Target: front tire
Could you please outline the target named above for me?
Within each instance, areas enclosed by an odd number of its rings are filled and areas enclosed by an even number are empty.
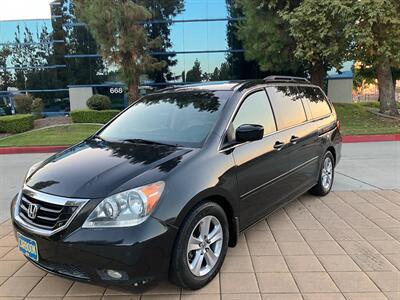
[[[334,158],[331,152],[329,151],[325,153],[322,164],[319,174],[318,182],[310,191],[311,194],[318,196],[324,196],[328,194],[331,190],[333,184],[334,178]]]
[[[229,238],[228,221],[224,210],[217,204],[213,202],[206,202],[194,208],[186,218],[178,235],[174,249],[171,266],[170,277],[171,281],[181,287],[188,289],[198,289],[203,287],[215,277],[219,271],[224,260],[227,251]]]

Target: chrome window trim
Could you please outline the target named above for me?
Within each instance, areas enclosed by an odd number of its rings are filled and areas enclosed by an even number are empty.
[[[249,95],[258,91],[264,90],[266,94],[272,109],[273,110],[272,104],[268,94],[265,88],[272,86],[276,86],[276,84],[270,84],[256,87],[248,91],[244,94],[242,96],[238,102],[221,137],[218,146],[218,152],[221,153],[231,150],[240,146],[245,145],[250,142],[242,143],[223,148],[223,144],[227,131],[242,103]],[[277,123],[276,125],[277,131],[264,135],[263,139],[270,136],[301,126],[321,120],[330,117],[334,114],[331,103],[327,97],[326,97],[328,105],[331,106],[331,113],[325,115],[320,117],[308,119],[306,113],[306,121],[299,124],[293,125],[293,126],[281,129],[278,128]],[[308,84],[292,84],[292,86],[310,86],[319,88],[323,93],[322,89],[316,86]],[[276,124],[276,117],[274,112],[274,118]],[[279,85],[284,85],[283,83]]]
[[[19,193],[18,193],[13,213],[15,221],[21,226],[29,232],[43,236],[48,237],[67,228],[75,218],[81,210],[90,199],[70,198],[57,196],[41,192],[34,190],[26,185],[25,184]],[[64,225],[58,228],[53,230],[40,228],[26,220],[23,219],[19,214],[21,198],[22,198],[22,192],[33,198],[47,203],[65,206],[76,206],[77,208],[68,220]]]
[[[263,91],[265,92],[269,102],[270,102],[269,98],[265,90],[264,86],[259,86],[249,90],[244,94],[242,96],[239,100],[234,109],[233,113],[232,113],[221,137],[220,140],[218,147],[218,152],[223,152],[227,150],[228,148],[231,149],[244,144],[239,144],[226,148],[222,148],[225,136],[229,127],[237,113],[241,105],[244,101],[250,94],[255,93],[259,91]],[[270,103],[271,107],[273,106]],[[264,135],[264,137],[266,136],[268,135]],[[268,134],[269,135],[272,133]]]

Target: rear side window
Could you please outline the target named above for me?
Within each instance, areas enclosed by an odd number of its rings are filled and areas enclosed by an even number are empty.
[[[234,131],[240,126],[246,124],[253,124],[262,125],[264,128],[264,133],[265,135],[276,131],[276,127],[273,113],[268,99],[266,95],[265,91],[260,91],[252,94],[247,97],[242,104],[232,123]]]
[[[278,86],[274,87],[267,87],[266,89],[271,100],[272,106],[276,119],[279,130],[291,127],[302,123],[307,120],[305,112],[302,101],[301,102],[302,98],[297,87],[293,86]]]
[[[313,87],[309,87],[303,86],[298,88],[303,96],[304,105],[308,105],[313,119],[322,117],[327,115],[331,113],[331,109],[325,96],[320,89]]]

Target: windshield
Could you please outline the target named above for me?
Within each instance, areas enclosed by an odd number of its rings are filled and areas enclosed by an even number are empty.
[[[188,147],[200,147],[216,122],[218,116],[231,92],[225,91],[193,91],[189,92],[183,92],[165,93],[146,96],[134,104],[98,134],[100,138],[110,141],[136,141],[143,140],[175,145],[180,145]]]

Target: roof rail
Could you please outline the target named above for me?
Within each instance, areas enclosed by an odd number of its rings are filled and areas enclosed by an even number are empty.
[[[300,77],[286,76],[273,75],[264,78],[264,81],[277,81],[294,82],[299,82],[310,83],[310,81],[308,79]]]

